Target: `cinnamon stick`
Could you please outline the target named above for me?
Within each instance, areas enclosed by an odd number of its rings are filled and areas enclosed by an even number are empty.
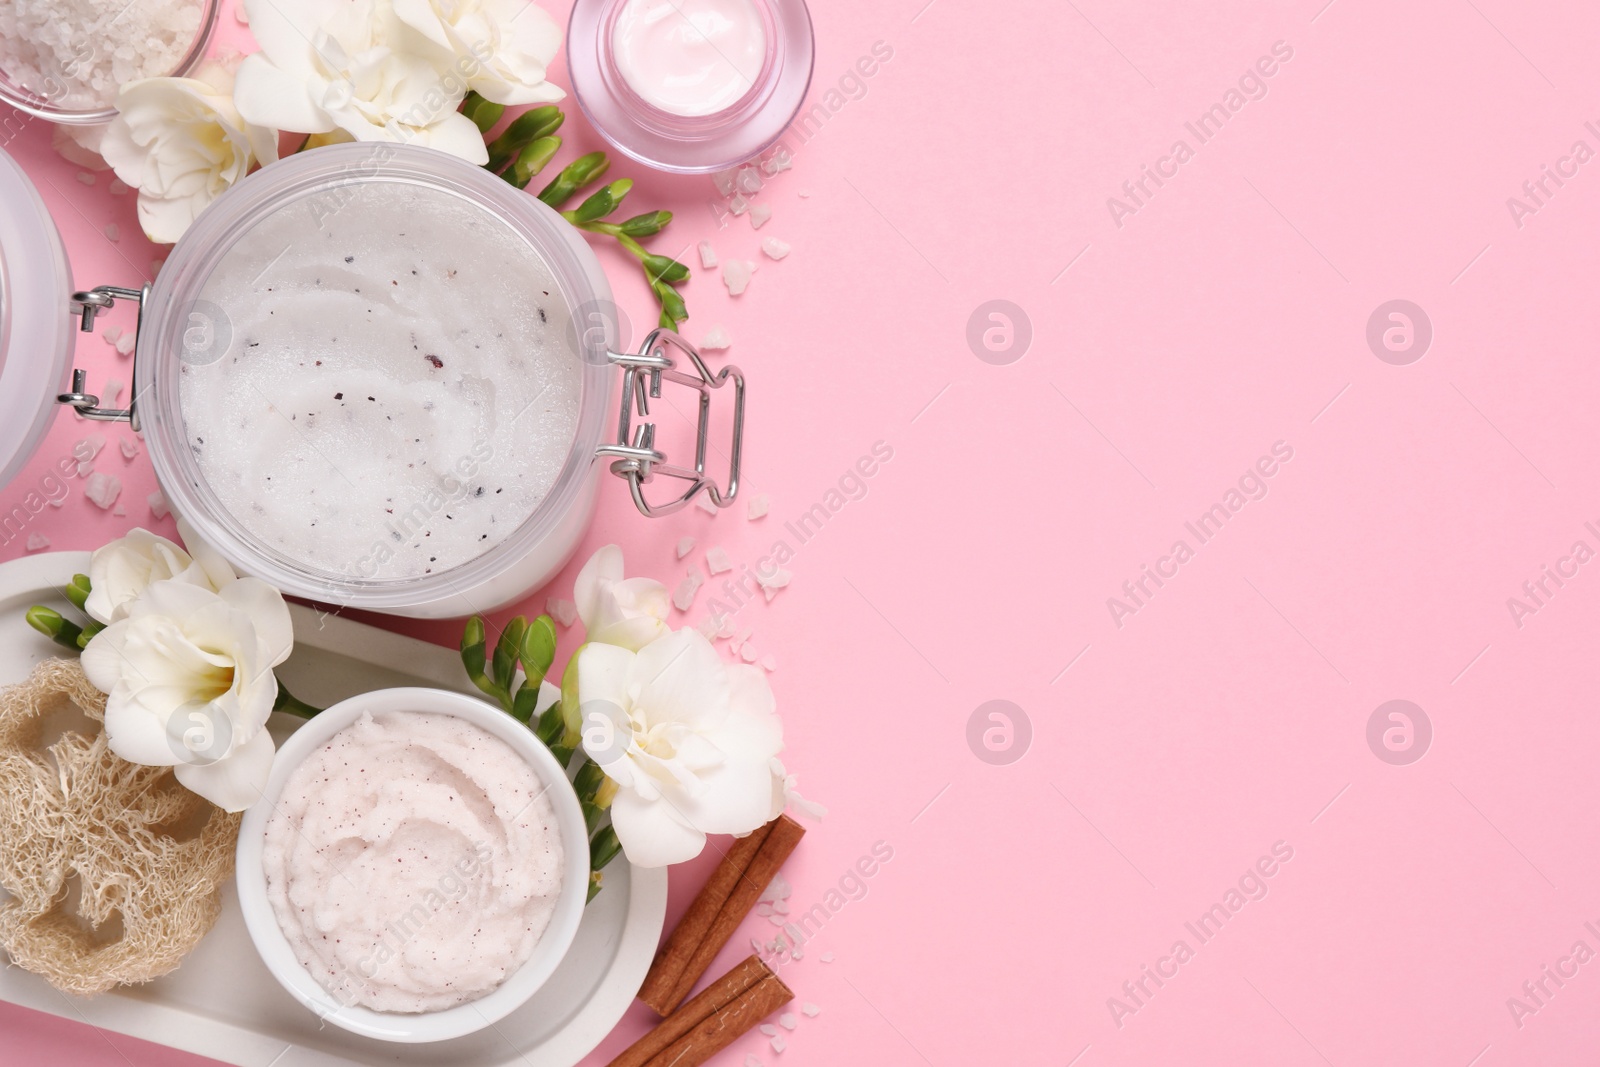
[[[706,932],[715,920],[727,899],[743,878],[748,867],[775,824],[770,822],[741,839],[736,839],[662,947],[658,950],[637,997],[662,1016],[667,1016],[682,998],[670,999]]]
[[[609,1067],[646,1067],[656,1056],[710,1018],[726,1010],[750,989],[768,979],[777,980],[774,972],[759,957],[752,955],[682,1006],[613,1060]]]
[[[664,1014],[671,1012],[684,1000],[754,907],[759,897],[794,850],[806,830],[785,814],[774,820],[755,854],[699,940],[698,945],[660,1006],[651,1004]]]
[[[793,1000],[794,994],[774,975],[758,983],[722,1011],[712,1015],[649,1061],[646,1067],[698,1067],[746,1033],[779,1008]]]

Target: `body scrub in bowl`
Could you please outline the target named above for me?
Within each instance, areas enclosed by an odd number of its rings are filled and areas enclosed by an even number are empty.
[[[744,382],[736,367],[712,373],[692,346],[667,329],[650,332],[635,355],[621,352],[617,311],[596,257],[577,230],[556,211],[485,170],[433,149],[385,143],[350,143],[294,155],[248,177],[212,202],[177,243],[154,283],[142,292],[106,287],[72,295],[89,327],[95,311],[125,299],[141,302],[130,410],[102,411],[76,371],[72,391],[57,398],[91,419],[127,419],[143,434],[166,501],[237,568],[290,594],[339,606],[421,617],[452,617],[487,612],[520,598],[559,572],[581,540],[594,510],[601,459],[629,483],[634,503],[647,515],[670,513],[703,492],[720,508],[735,501],[740,467]],[[657,442],[652,409],[666,384],[699,392],[693,465],[673,465]],[[720,487],[706,473],[713,389],[733,382],[728,475]],[[662,477],[687,487],[674,498],[646,486]]]
[[[438,690],[396,689],[367,694],[331,707],[294,734],[279,753],[264,800],[247,811],[240,834],[239,893],[248,928],[270,970],[302,1002],[346,1029],[390,1040],[425,1041],[461,1036],[497,1020],[527,1000],[554,970],[575,935],[587,892],[588,859],[584,823],[575,795],[553,757],[521,724],[475,698]]]

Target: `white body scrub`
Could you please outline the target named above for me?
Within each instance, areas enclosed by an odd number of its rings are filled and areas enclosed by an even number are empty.
[[[564,300],[549,267],[531,246],[488,212],[447,193],[394,182],[368,184],[333,208],[319,199],[297,199],[239,238],[203,285],[182,369],[181,401],[187,440],[210,487],[239,524],[287,559],[323,573],[370,579],[408,579],[462,565],[500,543],[530,516],[559,476],[577,431],[582,373]]]
[[[288,778],[265,832],[262,857],[268,898],[296,958],[321,985],[344,1002],[392,1012],[433,1012],[479,998],[495,989],[528,958],[550,923],[561,887],[563,850],[555,816],[538,776],[512,748],[486,732],[454,716],[414,712],[385,712],[361,717],[310,755]]]

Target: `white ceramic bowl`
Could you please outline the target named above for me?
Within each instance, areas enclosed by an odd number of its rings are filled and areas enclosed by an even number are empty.
[[[586,827],[576,795],[554,757],[526,726],[484,701],[458,693],[428,688],[395,688],[366,693],[333,705],[299,728],[279,750],[262,800],[245,811],[237,848],[237,880],[239,903],[251,938],[270,972],[298,1001],[329,1022],[350,1031],[381,1040],[412,1043],[448,1040],[488,1027],[524,1004],[555,971],[576,935],[586,904],[589,868]],[[440,1011],[418,1014],[382,1012],[361,1006],[348,1006],[320,986],[297,960],[268,901],[262,855],[266,826],[288,777],[309,754],[366,712],[413,711],[457,716],[502,740],[524,757],[541,780],[552,787],[549,794],[564,848],[563,882],[552,921],[528,960],[497,988],[481,998]]]

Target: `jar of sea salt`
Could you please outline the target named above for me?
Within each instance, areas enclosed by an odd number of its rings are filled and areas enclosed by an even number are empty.
[[[489,611],[516,600],[554,575],[575,550],[593,513],[600,459],[629,483],[634,502],[647,516],[677,510],[701,494],[726,507],[738,492],[744,382],[736,367],[713,373],[694,349],[670,330],[654,330],[636,354],[619,353],[618,320],[605,277],[589,245],[557,212],[485,171],[433,150],[388,144],[343,144],[293,156],[247,178],[213,203],[177,243],[154,283],[141,292],[107,287],[74,295],[85,325],[118,298],[140,301],[132,408],[102,411],[79,371],[63,401],[93,419],[128,419],[141,432],[168,503],[235,566],[290,593],[325,603],[421,617],[447,617]],[[658,446],[650,407],[665,386],[698,392],[694,464],[673,465]],[[732,433],[726,477],[720,484],[706,473],[713,393],[730,381]],[[648,487],[662,478],[681,487],[674,494]]]
[[[114,105],[121,84],[159,76],[185,77],[203,62],[219,11],[219,0],[0,0],[0,101],[29,116],[71,126],[97,126],[108,122],[117,114]],[[0,124],[13,129],[27,119],[7,115],[0,118]]]

